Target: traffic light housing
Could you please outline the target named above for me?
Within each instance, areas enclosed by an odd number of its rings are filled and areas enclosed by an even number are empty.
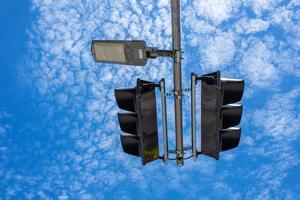
[[[233,79],[221,78],[220,72],[218,71],[210,74],[203,75],[201,79],[202,84],[201,85],[201,153],[219,160],[219,152],[232,149],[238,146],[239,144],[241,133],[241,129],[235,126],[239,125],[242,115],[243,106],[237,102],[241,100],[244,88],[244,80],[238,79]]]
[[[155,90],[155,84],[151,82],[138,79],[137,82],[137,86],[134,88],[119,89],[115,89],[115,95],[118,107],[129,112],[118,113],[118,118],[121,130],[124,132],[120,136],[122,147],[124,152],[136,156],[140,156],[144,165],[159,158],[158,132],[157,123],[156,101]]]

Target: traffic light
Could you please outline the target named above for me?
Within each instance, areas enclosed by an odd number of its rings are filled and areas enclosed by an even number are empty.
[[[221,78],[220,72],[219,71],[209,74],[203,75],[201,79],[202,84],[201,85],[201,153],[219,160],[219,152],[232,149],[238,146],[240,141],[241,129],[235,126],[239,125],[242,115],[243,106],[237,102],[241,100],[244,88],[244,80],[238,79],[233,79]]]
[[[158,132],[157,123],[156,101],[155,90],[155,84],[151,82],[138,79],[137,82],[137,86],[134,88],[119,89],[115,89],[115,95],[118,107],[129,112],[118,113],[118,118],[121,129],[124,133],[120,135],[121,142],[124,152],[136,156],[140,156],[144,165],[159,158]]]

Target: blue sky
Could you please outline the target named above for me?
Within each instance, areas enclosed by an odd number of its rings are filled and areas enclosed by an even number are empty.
[[[222,153],[219,162],[201,155],[196,161],[188,160],[181,169],[172,161],[166,166],[159,160],[142,167],[140,159],[123,153],[120,144],[117,117],[118,110],[113,93],[114,88],[133,87],[137,78],[155,81],[166,78],[168,91],[172,89],[172,63],[170,59],[161,58],[149,61],[146,67],[129,67],[95,63],[90,53],[90,43],[92,39],[144,39],[148,45],[165,49],[171,49],[170,5],[168,0],[117,0],[93,0],[87,1],[73,0],[55,1],[50,0],[0,1],[0,58],[0,199],[196,199],[300,199],[300,157],[299,153],[300,133],[300,0],[182,0],[182,40],[184,53],[183,68],[183,83],[185,88],[189,87],[191,72],[202,74],[220,69],[224,76],[244,79],[246,84],[243,100],[244,113],[241,125],[243,131],[239,148]],[[184,146],[190,146],[190,104],[188,95],[184,100]],[[173,103],[171,96],[168,100],[169,139],[171,149],[175,145]],[[197,139],[199,144],[200,132],[198,127]]]

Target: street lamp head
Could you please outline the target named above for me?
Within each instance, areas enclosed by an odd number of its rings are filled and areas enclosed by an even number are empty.
[[[98,62],[117,64],[128,65],[142,66],[146,65],[147,61],[146,50],[147,49],[145,41],[138,40],[138,41],[113,40],[112,40],[93,40],[92,43],[91,47],[91,51],[95,61]]]

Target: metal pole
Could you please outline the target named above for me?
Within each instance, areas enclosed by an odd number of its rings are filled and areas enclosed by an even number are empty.
[[[163,77],[160,82],[161,99],[162,109],[162,118],[163,122],[162,123],[163,129],[163,133],[164,151],[164,163],[167,164],[168,158],[168,140],[167,123],[167,116],[166,105],[166,101],[165,94],[166,96],[165,87],[165,80]]]
[[[198,159],[197,158],[196,138],[196,76],[193,72],[191,75],[191,116],[192,136],[192,151],[194,160]]]
[[[184,152],[183,151],[183,144],[182,121],[182,94],[181,61],[181,41],[180,18],[180,0],[171,0],[171,11],[172,19],[173,51],[174,55],[173,56],[173,67],[174,85],[175,117],[176,142],[176,154],[177,164],[178,166],[182,166],[184,164],[183,159]]]

